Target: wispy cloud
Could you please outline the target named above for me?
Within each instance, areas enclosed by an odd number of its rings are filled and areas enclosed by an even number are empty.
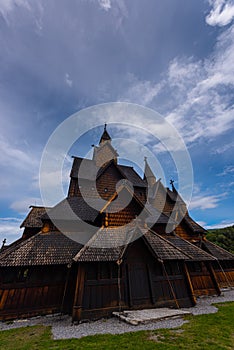
[[[72,79],[71,79],[69,74],[67,72],[65,75],[65,83],[71,88],[73,86],[73,82]]]
[[[207,230],[210,229],[217,229],[226,227],[233,226],[234,224],[234,222],[232,221],[221,221],[220,223],[209,225],[205,225],[205,227]]]
[[[224,194],[212,195],[197,195],[193,197],[189,205],[189,208],[190,210],[195,209],[193,210],[198,209],[203,210],[216,208],[219,204],[220,201],[225,198],[226,194],[225,192]]]
[[[212,53],[206,60],[198,60],[193,57],[185,57],[187,56],[176,57],[170,62],[167,69],[158,81],[140,79],[131,73],[127,77],[125,84],[125,88],[118,100],[138,103],[161,110],[166,117],[178,130],[184,139],[187,145],[193,144],[200,139],[211,139],[223,134],[230,130],[233,126],[234,122],[233,116],[234,110],[233,100],[234,96],[233,90],[234,86],[234,26],[232,26],[218,36],[216,44]]]
[[[123,96],[119,96],[121,101],[131,102],[135,102],[139,103],[140,100],[142,105],[149,105],[159,93],[161,90],[163,86],[163,80],[159,83],[153,83],[152,81],[144,80],[139,80],[134,74],[130,73],[127,76],[127,83],[128,87],[125,91]]]
[[[28,198],[24,198],[18,201],[14,201],[10,206],[10,208],[16,211],[17,213],[22,214],[26,214],[29,210],[29,206],[32,205],[42,205],[42,203],[41,198],[35,197],[30,197]]]
[[[98,0],[100,7],[106,11],[109,11],[111,8],[111,0]]]
[[[9,22],[7,21],[9,21],[8,17],[10,13],[20,7],[30,10],[30,5],[28,0],[0,0],[0,13],[8,24]]]
[[[230,149],[234,148],[234,142],[229,142],[231,143],[228,143],[222,146],[218,147],[212,151],[212,153],[217,154],[222,154],[229,150],[232,150]]]
[[[211,11],[210,12],[206,17],[206,23],[212,26],[224,26],[230,24],[234,17],[234,4],[233,0],[209,0],[209,2],[212,7]]]
[[[216,175],[219,176],[231,175],[229,174],[234,175],[234,165],[228,165],[226,166],[225,166],[222,172],[218,174]]]

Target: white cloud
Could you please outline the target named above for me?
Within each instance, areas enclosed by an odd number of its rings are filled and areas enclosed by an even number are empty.
[[[233,174],[234,176],[234,166],[232,165],[229,165],[225,166],[222,172],[216,175],[219,176],[223,176]]]
[[[111,8],[111,0],[99,0],[99,3],[100,7],[106,11],[109,11]]]
[[[216,195],[197,195],[193,197],[189,205],[189,209],[191,210],[194,209],[198,209],[203,210],[216,208],[219,204],[219,203],[226,195],[226,193],[222,194]]]
[[[42,202],[40,198],[36,197],[27,197],[29,198],[24,198],[18,201],[14,201],[10,206],[10,208],[16,211],[21,214],[24,214],[28,212],[29,210],[29,206],[32,205],[42,205]]]
[[[71,87],[73,86],[73,82],[72,79],[71,79],[69,74],[67,72],[65,75],[65,81],[68,86]]]
[[[200,226],[204,227],[207,223],[203,221],[196,221]]]
[[[160,109],[170,123],[175,126],[187,145],[193,144],[200,139],[211,139],[228,131],[233,127],[234,121],[233,115],[234,111],[233,99],[234,97],[234,25],[224,31],[218,36],[216,44],[212,53],[206,60],[197,60],[193,57],[177,57],[173,59],[159,81],[145,80],[140,80],[134,75],[129,73],[124,84],[126,87],[119,99],[120,101],[124,101],[137,103],[151,107],[156,110]]]
[[[209,0],[210,4],[212,8],[210,12],[206,17],[206,23],[212,26],[216,26],[216,25],[220,26],[224,26],[230,24],[234,17],[234,4],[233,0]]]
[[[1,243],[6,237],[6,244],[9,244],[19,238],[22,234],[22,230],[20,229],[20,225],[22,222],[22,220],[18,218],[10,217],[6,217],[4,218],[0,218],[0,246],[1,248]]]
[[[178,58],[173,60],[169,67],[167,84],[168,88],[173,87],[175,91],[173,95],[178,104],[167,114],[167,119],[177,126],[187,143],[192,143],[201,138],[211,138],[224,133],[232,128],[234,119],[233,120],[234,107],[232,101],[234,82],[234,25],[222,34],[219,38],[213,54],[205,61],[197,61],[191,62],[191,58]],[[230,91],[228,93],[222,92],[226,90]]]
[[[149,105],[158,94],[162,88],[163,86],[163,82],[158,83],[154,83],[146,80],[144,81],[137,79],[137,77],[132,74],[128,74],[127,80],[128,88],[120,99],[120,100],[128,102],[136,102],[141,104],[142,105]]]
[[[16,7],[22,7],[28,10],[30,10],[30,5],[28,0],[0,0],[0,12],[3,17],[8,24],[8,15],[14,10],[18,8]]]
[[[19,169],[20,168],[25,168],[25,166],[29,166],[30,165],[35,164],[35,159],[28,153],[21,149],[16,147],[17,146],[12,145],[6,140],[4,140],[0,135],[0,146],[1,150],[0,155],[0,163]]]
[[[215,229],[227,227],[232,226],[234,225],[234,222],[232,221],[222,221],[221,223],[210,225],[205,225],[205,227],[207,230],[210,229]]]
[[[231,149],[234,148],[234,142],[233,142],[226,144],[222,146],[218,147],[215,149],[214,149],[212,153],[215,154],[222,154]]]

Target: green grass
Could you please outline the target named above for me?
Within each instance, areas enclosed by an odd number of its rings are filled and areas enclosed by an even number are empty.
[[[0,349],[5,350],[18,349],[22,350],[59,349],[65,350],[78,349],[130,349],[139,350],[158,349],[162,350],[181,349],[186,349],[193,350],[200,349],[204,350],[209,349],[217,350],[230,349],[234,350],[234,302],[230,303],[216,304],[219,309],[218,313],[214,314],[195,316],[187,316],[188,323],[177,329],[166,330],[166,329],[154,331],[143,331],[121,334],[123,335],[102,335],[90,336],[79,339],[59,340],[53,340],[50,327],[42,326],[35,326],[9,330],[0,332]]]

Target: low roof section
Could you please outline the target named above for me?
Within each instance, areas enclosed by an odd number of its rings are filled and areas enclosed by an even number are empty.
[[[65,235],[59,232],[51,232],[47,233],[39,233],[6,249],[0,253],[0,267],[13,267],[28,266],[51,265],[55,265],[68,264],[72,262],[72,258],[79,252],[82,247],[81,244],[69,238]]]
[[[142,238],[154,256],[160,261],[173,260],[187,260],[188,256],[178,249],[172,244],[162,237],[154,232],[150,230],[142,228],[137,225],[128,224],[122,227],[112,228],[100,228],[97,232],[78,253],[74,258],[75,261],[85,262],[102,261],[117,261],[122,258],[129,245],[133,243],[136,239]]]
[[[170,235],[165,236],[165,239],[186,254],[188,258],[187,260],[194,261],[212,261],[217,259],[211,255],[195,245],[184,239],[175,234],[172,234]]]
[[[41,228],[43,224],[41,220],[41,218],[46,212],[50,210],[50,208],[49,207],[37,206],[30,206],[31,210],[30,211],[22,223],[20,227],[20,228],[24,227],[37,228]]]
[[[207,240],[203,240],[202,242],[201,240],[201,248],[203,249],[213,256],[219,260],[223,261],[227,260],[231,261],[232,259],[234,262],[234,254],[231,253],[219,246]],[[197,244],[199,244],[198,242]]]

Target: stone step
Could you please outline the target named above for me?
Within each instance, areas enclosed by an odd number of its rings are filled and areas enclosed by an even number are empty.
[[[120,312],[113,312],[113,315],[124,321],[129,324],[134,325],[136,325],[148,323],[153,321],[157,321],[170,318],[177,318],[185,316],[183,315],[187,315],[191,314],[191,312],[179,309],[161,308],[156,308],[158,309],[154,309],[132,310],[127,310]]]

